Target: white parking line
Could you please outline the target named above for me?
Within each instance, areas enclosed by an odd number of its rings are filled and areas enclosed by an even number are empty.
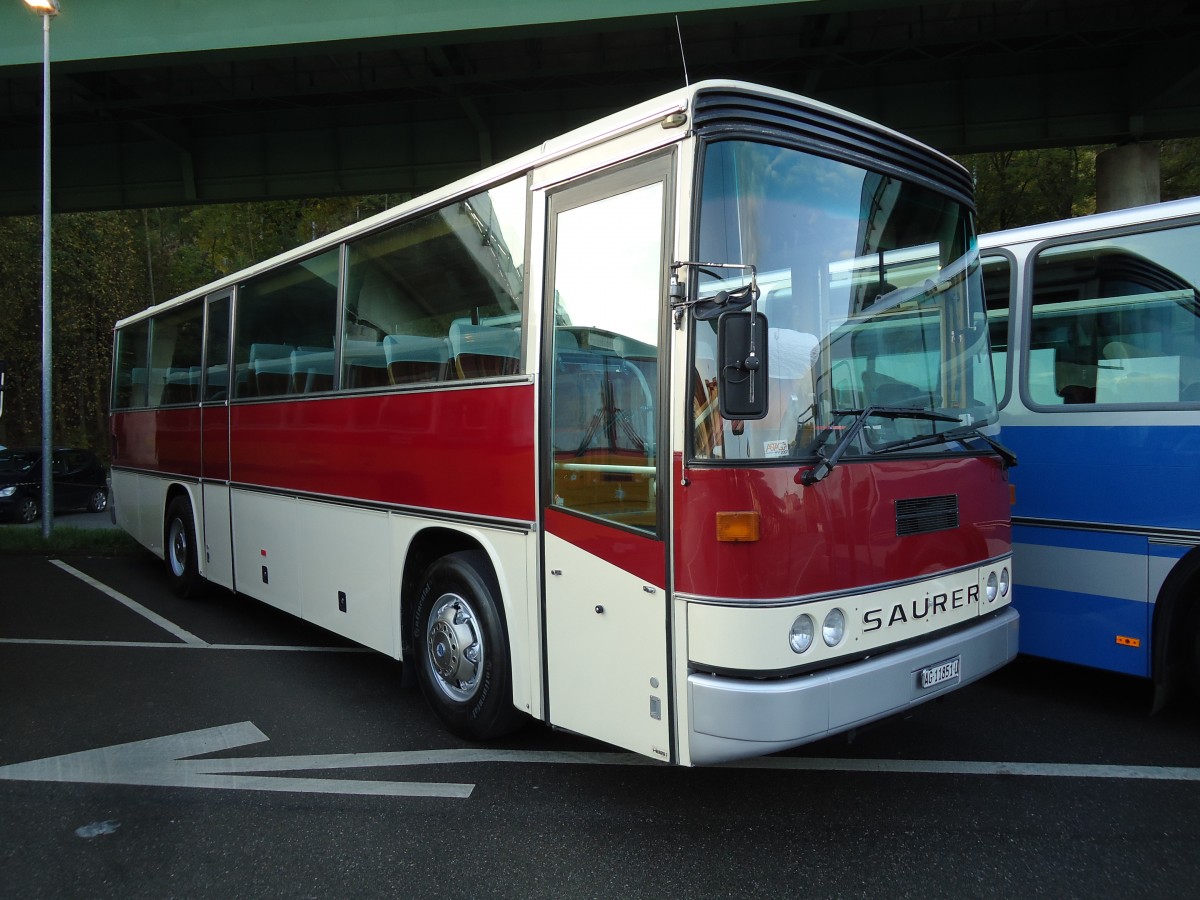
[[[1179,781],[1200,782],[1200,769],[1184,767],[1012,762],[992,761],[850,759],[770,756],[722,764],[712,768],[899,774],[973,775]],[[339,768],[476,764],[480,763],[648,766],[663,766],[660,761],[625,752],[571,752],[492,749],[476,748],[415,751],[394,751],[271,758],[269,765],[255,758],[214,760],[222,772],[312,770]]]
[[[1160,766],[1011,762],[997,761],[915,760],[850,759],[784,757],[765,757],[726,765],[735,768],[818,771],[992,776],[1003,775],[1035,777],[1146,780],[1200,782],[1200,768]]]
[[[53,559],[49,561],[62,570],[121,603],[131,610],[188,644],[194,646],[207,646],[207,642],[138,603],[127,596],[61,561]]]
[[[61,561],[53,559],[49,561],[60,569],[122,604],[179,639],[182,643],[172,642],[26,639],[0,638],[0,644],[54,645],[59,646],[222,650],[349,653],[366,653],[371,651],[363,647],[341,647],[229,644],[215,644],[207,642],[113,588]]]
[[[376,652],[364,647],[343,647],[209,643],[191,644],[169,642],[94,640],[25,639],[21,638],[0,638],[0,644],[66,646],[64,647],[137,648],[184,650],[268,651],[342,653],[371,653]]]

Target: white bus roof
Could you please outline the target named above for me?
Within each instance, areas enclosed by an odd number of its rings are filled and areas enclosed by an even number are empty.
[[[775,98],[862,125],[961,168],[954,160],[908,136],[860,116],[815,100],[770,87],[734,80],[705,80],[628,107],[544,142],[529,150],[317,239],[220,278],[186,293],[126,317],[116,323],[116,328],[217,291],[229,288],[253,276],[291,261],[303,259],[333,247],[353,237],[427,209],[434,209],[457,197],[464,197],[518,176],[539,166],[662,121],[674,113],[690,113],[697,95],[705,92],[724,91]]]
[[[1079,234],[1113,230],[1191,216],[1200,215],[1200,197],[1188,198],[1061,220],[1053,222],[1019,227],[981,235],[979,239],[980,250],[986,250],[1016,244],[1036,242]]]

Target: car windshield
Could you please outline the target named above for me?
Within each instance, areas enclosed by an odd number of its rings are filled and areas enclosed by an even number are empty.
[[[704,157],[698,259],[755,266],[760,294],[757,308],[768,318],[768,410],[765,419],[726,420],[719,415],[716,318],[694,323],[693,452],[697,459],[741,460],[814,457],[836,442],[850,419],[865,418],[845,456],[865,455],[889,444],[900,452],[948,452],[962,448],[955,442],[896,444],[916,437],[995,422],[997,413],[973,215],[967,207],[933,189],[794,149],[747,141],[710,143]],[[697,267],[695,296],[703,298],[744,287],[747,277],[737,270]],[[896,409],[937,415],[895,415]]]
[[[40,453],[36,451],[18,450],[0,451],[0,472],[17,473],[29,471],[40,461]]]

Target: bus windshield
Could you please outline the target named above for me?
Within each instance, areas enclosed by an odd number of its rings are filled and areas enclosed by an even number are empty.
[[[973,216],[968,207],[930,188],[794,149],[747,141],[712,142],[704,152],[698,259],[755,266],[760,293],[758,308],[768,319],[768,410],[764,419],[724,420],[718,412],[717,320],[698,317],[694,326],[693,455],[700,460],[810,459],[823,454],[855,424],[853,441],[838,450],[843,458],[881,453],[947,452],[961,446],[954,441],[922,440],[993,423],[998,412],[988,346],[986,317]],[[699,299],[741,288],[747,279],[735,270],[699,267],[694,288]]]

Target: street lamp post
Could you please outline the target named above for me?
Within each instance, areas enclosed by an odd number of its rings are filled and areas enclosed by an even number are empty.
[[[50,124],[50,20],[60,12],[59,0],[24,0],[27,6],[43,18],[43,161],[42,201],[42,463],[42,535],[46,540],[51,536],[53,515],[53,475],[52,468],[53,452],[52,429],[52,348],[51,331],[52,317],[51,294]]]

